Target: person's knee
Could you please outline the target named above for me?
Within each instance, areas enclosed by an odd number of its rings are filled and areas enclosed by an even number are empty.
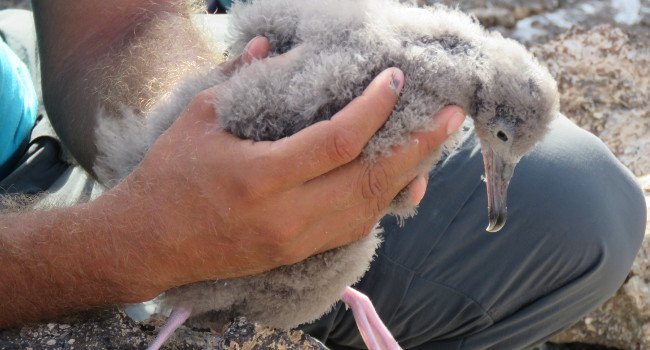
[[[585,279],[605,297],[614,293],[625,279],[643,238],[646,219],[646,209],[643,195],[632,174],[620,164],[601,141],[566,120],[559,120],[555,124],[549,137],[529,159],[522,161],[521,170],[529,185],[518,189],[524,197],[536,199],[544,209],[539,225],[548,225],[548,232],[557,232],[565,254],[572,256],[573,260],[588,259],[581,262],[581,266],[592,266]]]
[[[509,263],[516,266],[513,273],[504,273],[504,277],[486,286],[487,291],[474,298],[486,305],[495,324],[465,339],[466,344],[500,344],[494,348],[520,347],[533,341],[540,341],[563,328],[572,324],[613,295],[625,280],[643,238],[646,219],[646,209],[642,193],[632,174],[624,168],[598,139],[562,118],[555,123],[549,135],[532,154],[522,160],[516,170],[509,193],[509,221],[500,234],[504,239],[494,241],[501,245],[496,248],[501,255],[490,257],[503,265]]]
[[[364,291],[370,294],[387,317],[389,327],[406,345],[428,344],[438,347],[475,341],[479,344],[520,341],[524,343],[544,337],[576,321],[615,292],[625,278],[642,239],[645,216],[645,207],[642,195],[632,176],[616,160],[602,143],[566,120],[562,119],[555,123],[547,139],[530,155],[524,158],[517,168],[508,195],[509,220],[499,233],[487,235],[485,208],[487,201],[484,187],[478,181],[482,166],[477,150],[460,154],[469,158],[453,158],[441,172],[432,177],[427,197],[420,206],[420,214],[401,227],[393,220],[385,220],[386,240],[374,268],[384,266],[383,273],[371,272],[363,279],[369,283]],[[376,287],[387,299],[397,294],[385,292],[393,288],[400,291],[399,302],[390,305],[372,292]],[[344,328],[339,313],[323,329],[331,333],[333,328]],[[347,342],[361,341],[357,334]],[[387,266],[395,266],[391,275]],[[400,269],[410,269],[410,275]],[[349,318],[346,325],[354,325]]]

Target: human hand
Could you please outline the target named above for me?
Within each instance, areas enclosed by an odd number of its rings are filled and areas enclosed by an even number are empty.
[[[396,148],[392,155],[371,163],[358,159],[364,146],[391,114],[404,82],[404,74],[394,67],[379,74],[363,93],[330,120],[317,123],[287,138],[273,142],[257,142],[239,139],[220,129],[214,105],[222,85],[201,92],[172,126],[151,148],[137,170],[100,201],[105,208],[119,207],[127,229],[137,222],[141,227],[138,237],[129,232],[139,249],[134,255],[139,261],[132,277],[133,284],[151,297],[167,289],[192,282],[255,274],[283,265],[295,263],[315,254],[350,243],[369,233],[395,196],[405,187],[409,186],[414,202],[421,200],[427,182],[418,176],[419,164],[453,132],[460,127],[464,115],[458,107],[446,107],[435,118],[438,129],[428,132],[414,133],[407,144]],[[268,42],[264,39],[256,39],[249,46],[239,63],[266,56]],[[297,53],[271,58],[279,64]],[[147,274],[146,285],[142,281],[142,274]]]

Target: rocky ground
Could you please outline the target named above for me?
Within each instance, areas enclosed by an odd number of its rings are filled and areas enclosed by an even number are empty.
[[[609,0],[605,1],[583,0],[538,0],[532,1],[516,0],[405,0],[421,4],[444,3],[451,6],[458,6],[463,10],[476,15],[483,24],[501,32],[505,35],[528,45],[544,43],[575,26],[579,26],[589,29],[600,24],[610,24],[621,27],[633,32],[648,34],[650,22],[650,2],[646,0]]]
[[[557,79],[562,95],[562,111],[579,125],[600,137],[621,161],[635,173],[646,190],[646,199],[650,203],[650,81],[650,1],[624,0],[598,1],[590,0],[462,0],[442,0],[447,4],[459,7],[474,14],[484,24],[524,43],[549,69]],[[614,297],[574,326],[553,339],[557,344],[548,344],[546,349],[650,349],[650,238],[644,242],[625,284]],[[160,319],[145,324],[135,323],[116,310],[104,310],[65,319],[59,322],[32,326],[0,332],[0,349],[67,349],[80,348],[99,349],[103,348],[130,349],[141,348],[150,341],[160,324]],[[201,349],[205,348],[264,349],[268,348],[289,349],[322,349],[322,345],[297,332],[273,332],[240,319],[231,324],[221,336],[205,331],[182,328],[169,345],[168,349]],[[22,0],[0,0],[0,8],[14,7],[29,8],[29,2]],[[426,5],[431,0],[411,0]],[[645,236],[650,237],[650,227]]]
[[[117,309],[107,309],[94,311],[72,316],[50,323],[33,325],[11,330],[0,331],[0,349],[5,350],[45,349],[60,350],[86,349],[91,350],[111,349],[128,350],[144,349],[154,338],[158,330],[164,321],[157,318],[146,323],[137,323]],[[199,350],[206,349],[223,350],[227,349],[238,350],[327,350],[322,344],[299,331],[278,331],[258,326],[240,318],[235,320],[218,333],[207,330],[198,330],[185,327],[178,329],[163,349],[168,350]]]

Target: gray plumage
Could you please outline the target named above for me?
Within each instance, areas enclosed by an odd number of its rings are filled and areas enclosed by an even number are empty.
[[[490,172],[496,168],[488,164],[494,158],[504,166],[494,178],[499,191],[505,191],[514,166],[544,135],[559,106],[556,84],[549,74],[520,44],[484,30],[472,17],[444,7],[417,9],[388,0],[257,0],[247,4],[234,4],[231,21],[232,56],[240,54],[249,40],[258,35],[269,38],[274,56],[300,45],[300,56],[279,66],[271,67],[262,59],[234,73],[216,105],[223,128],[241,138],[257,140],[278,140],[321,120],[329,119],[360,93],[376,75],[386,68],[396,66],[405,72],[406,80],[400,99],[391,117],[365,147],[363,157],[368,161],[390,153],[392,146],[404,143],[411,131],[433,129],[432,116],[444,106],[455,103],[472,117]],[[367,269],[380,240],[376,228],[370,235],[356,243],[315,256],[297,264],[283,267],[256,276],[191,284],[168,291],[158,298],[163,310],[183,302],[190,302],[195,316],[218,311],[220,320],[239,314],[270,326],[288,328],[316,319],[328,310],[339,299],[343,289],[357,281]],[[143,119],[125,109],[119,119],[100,111],[97,138],[101,152],[94,169],[101,181],[110,185],[123,178],[137,165],[150,145],[180,114],[197,92],[227,80],[218,67],[209,72],[200,72],[182,82]],[[415,210],[407,200],[397,197],[388,213],[409,217]],[[456,146],[453,137],[421,167],[423,174],[435,165],[442,151]],[[496,226],[504,223],[492,217]]]

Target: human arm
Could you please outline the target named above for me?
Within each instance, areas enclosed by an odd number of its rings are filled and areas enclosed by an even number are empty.
[[[39,44],[44,103],[50,120],[63,144],[72,154],[77,162],[90,172],[97,152],[93,131],[97,122],[95,116],[99,106],[106,108],[110,105],[121,104],[140,110],[161,94],[184,72],[200,63],[203,57],[208,55],[207,49],[197,40],[187,17],[187,6],[184,1],[173,0],[120,0],[109,2],[90,0],[71,2],[63,0],[33,0],[32,4]],[[158,33],[175,40],[174,45],[165,44],[159,45]],[[168,27],[158,31],[157,25],[168,23]]]
[[[314,175],[356,156],[364,144],[335,133],[344,123],[352,130],[369,126],[348,124],[358,122],[358,110],[366,110],[373,123],[370,128],[377,128],[390,110],[391,100],[382,106],[374,105],[389,79],[384,73],[371,91],[357,100],[330,122],[323,122],[283,141],[272,143],[255,143],[239,140],[223,132],[205,133],[202,127],[213,115],[207,100],[213,92],[200,95],[177,123],[156,143],[140,168],[114,189],[93,202],[69,208],[33,213],[7,214],[0,216],[0,276],[0,327],[51,317],[95,306],[146,300],[167,289],[190,282],[251,274],[300,260],[314,253],[347,243],[366,234],[395,194],[415,176],[415,168],[423,154],[444,140],[446,133],[440,131],[415,135],[420,142],[413,142],[397,151],[395,155],[383,161],[380,169],[354,160],[324,175]],[[210,151],[202,142],[218,144],[214,147],[230,150],[228,159],[205,154],[186,158],[187,149],[178,149],[175,137],[186,139],[188,135],[205,136],[187,146]],[[308,167],[305,172],[294,170],[287,174],[287,161],[304,147],[303,141],[325,148],[299,156]],[[223,167],[218,178],[188,177],[184,169],[210,172],[214,162],[232,162],[232,158],[246,161],[239,166]],[[267,174],[281,173],[296,182],[281,182]],[[446,110],[438,119],[444,127],[453,110]],[[240,176],[245,169],[260,169],[249,176]],[[400,168],[409,169],[402,174],[395,173]],[[313,177],[309,181],[298,180],[302,177]]]
[[[448,121],[457,109],[448,109],[437,117],[440,128],[435,131],[413,135],[411,142],[395,151],[394,155],[371,164],[356,159],[364,145],[390,114],[397,98],[394,80],[400,88],[405,79],[399,71],[392,69],[381,74],[364,93],[329,121],[321,122],[291,137],[275,142],[254,142],[238,139],[212,127],[216,117],[212,103],[219,90],[219,86],[199,94],[178,120],[153,146],[138,169],[112,190],[91,203],[36,213],[8,214],[0,216],[0,281],[0,327],[54,316],[95,306],[146,300],[169,288],[192,282],[252,274],[301,260],[309,256],[350,242],[368,233],[395,195],[416,176],[419,163],[446,138]],[[43,64],[55,76],[76,71],[68,67],[61,72],[55,70],[60,63],[48,63],[45,56]],[[51,97],[61,94],[65,99],[52,101],[47,105],[61,103],[60,110],[75,101],[63,92],[54,92]],[[424,191],[422,181],[417,181],[417,189],[416,198]],[[98,101],[79,101],[87,109]],[[77,122],[69,130],[85,130]],[[69,122],[63,113],[59,122],[65,124]],[[81,86],[89,80],[71,82]],[[64,63],[85,61],[77,58]],[[64,8],[66,3],[53,1]],[[75,81],[74,76],[61,79]],[[82,50],[86,56],[93,50]]]

